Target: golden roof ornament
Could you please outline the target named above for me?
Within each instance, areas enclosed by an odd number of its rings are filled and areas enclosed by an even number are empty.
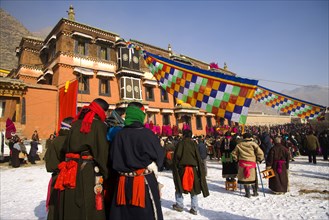
[[[224,70],[226,70],[228,69],[226,62],[224,62],[224,68],[223,66]]]
[[[169,57],[170,56],[172,55],[172,49],[170,44],[168,44]]]
[[[75,21],[75,14],[73,6],[71,5],[69,9],[70,10],[66,12],[68,12],[68,19],[74,21]]]

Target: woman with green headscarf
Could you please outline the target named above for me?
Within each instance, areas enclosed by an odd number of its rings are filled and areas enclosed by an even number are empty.
[[[116,182],[115,191],[109,210],[109,219],[163,219],[163,216],[160,201],[160,196],[157,179],[153,171],[147,167],[154,162],[159,168],[163,163],[165,151],[160,144],[159,138],[150,130],[144,127],[144,120],[146,115],[144,111],[144,106],[138,102],[131,102],[126,109],[126,115],[123,129],[116,134],[111,145],[109,158],[110,166],[118,173],[119,177]]]

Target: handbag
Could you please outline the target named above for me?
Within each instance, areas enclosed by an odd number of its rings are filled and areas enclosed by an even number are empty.
[[[26,155],[24,154],[26,153],[21,152],[20,151],[18,156],[20,159],[24,159]]]

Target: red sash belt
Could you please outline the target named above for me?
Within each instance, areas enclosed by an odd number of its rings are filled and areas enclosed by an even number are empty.
[[[276,160],[273,162],[277,163],[277,173],[280,174],[282,173],[282,164],[286,162],[285,160]]]
[[[244,168],[244,176],[245,178],[249,178],[250,174],[250,169],[252,168],[256,168],[256,162],[241,160],[239,160],[239,166],[243,168]]]
[[[74,160],[68,160],[69,161],[64,161],[59,164],[58,167],[60,171],[54,187],[54,189],[60,190],[64,190],[65,188],[74,189],[76,186],[76,177],[78,166],[78,162]],[[68,159],[80,159],[80,157],[84,160],[91,160],[93,156],[80,156],[80,154],[68,153],[67,152],[66,157]]]
[[[168,151],[166,155],[166,157],[168,160],[172,160],[172,155],[173,151]]]
[[[142,208],[145,208],[145,178],[143,174],[144,174],[145,169],[140,169],[135,171],[136,175],[134,176],[133,177],[133,184],[132,201],[130,201],[131,205],[138,206]],[[119,180],[118,189],[117,200],[117,204],[120,205],[126,205],[125,186],[126,175],[120,175]]]
[[[183,190],[190,192],[193,188],[194,180],[194,176],[193,167],[191,166],[185,166],[184,174],[183,177],[182,182]]]

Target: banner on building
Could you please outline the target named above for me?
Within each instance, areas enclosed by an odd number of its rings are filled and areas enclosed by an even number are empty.
[[[261,86],[258,87],[254,95],[254,99],[259,102],[276,109],[282,112],[287,113],[291,115],[297,116],[300,118],[310,119],[314,119],[321,115],[325,111],[326,107],[315,104],[305,101],[294,98],[274,91]]]
[[[58,129],[59,131],[62,120],[67,117],[75,117],[77,113],[77,104],[78,84],[78,80],[71,81],[73,82],[67,81],[65,85],[59,89],[59,112]]]
[[[192,106],[200,108],[215,115],[245,125],[250,104],[257,86],[258,81],[223,74],[223,73],[205,70],[191,66],[176,62],[166,58],[152,54],[146,51],[143,51],[144,58],[151,72],[158,81],[161,87],[166,91],[184,102],[191,104]]]

